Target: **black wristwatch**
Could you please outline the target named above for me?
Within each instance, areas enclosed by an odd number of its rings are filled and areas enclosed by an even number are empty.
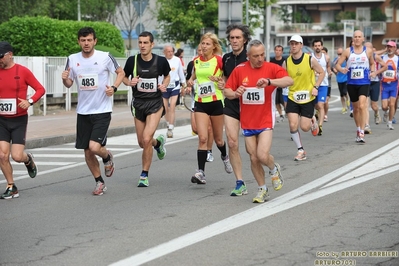
[[[28,99],[29,104],[32,106],[34,103],[34,101],[32,99]]]
[[[314,87],[317,91],[319,88],[318,86],[314,86]]]
[[[118,88],[115,86],[110,86],[114,89],[114,93],[115,91],[116,93]]]
[[[269,78],[267,78],[268,82],[268,86],[272,85],[271,84],[271,82]]]

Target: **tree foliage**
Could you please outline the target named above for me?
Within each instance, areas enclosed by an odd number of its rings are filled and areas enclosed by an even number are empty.
[[[133,48],[132,42],[133,38],[132,34],[136,24],[139,17],[139,12],[134,8],[133,1],[131,0],[120,0],[119,4],[116,8],[115,14],[113,15],[111,20],[114,25],[119,25],[119,28],[120,26],[122,32],[128,37],[128,42],[127,49],[129,50]]]
[[[158,0],[157,5],[157,17],[161,33],[160,38],[166,41],[173,41],[189,43],[194,46],[198,44],[200,39],[202,29],[209,28],[217,29],[218,21],[218,2],[214,0],[205,0],[201,1],[195,0]]]
[[[77,41],[77,33],[80,28],[90,26],[94,28],[98,39],[97,44],[106,47],[114,48],[123,54],[124,48],[123,40],[118,29],[114,26],[106,22],[83,22],[51,19],[47,17],[14,17],[8,21],[0,24],[0,31],[3,37],[0,37],[1,41],[7,41],[11,43],[14,49],[15,54],[21,56],[64,56],[81,51]]]
[[[53,18],[64,20],[77,20],[78,14],[78,0],[65,1],[53,0],[2,0],[2,10],[6,10],[6,12],[0,12],[0,23],[7,21],[13,17],[18,16],[46,16]],[[106,21],[114,13],[116,5],[119,4],[120,0],[80,0],[81,19],[88,21]]]
[[[390,5],[393,9],[394,8],[398,9],[399,7],[399,0],[390,0]]]
[[[157,18],[161,32],[160,38],[166,41],[184,42],[196,46],[200,39],[202,31],[203,31],[209,28],[215,29],[215,33],[218,33],[218,0],[157,0]],[[263,20],[259,19],[265,12],[266,5],[278,2],[276,0],[249,0],[249,25],[252,29],[263,26],[267,23]],[[245,2],[243,8],[243,22],[245,22],[246,12]]]

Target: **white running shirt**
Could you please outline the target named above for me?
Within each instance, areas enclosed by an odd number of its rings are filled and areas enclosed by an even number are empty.
[[[170,59],[166,59],[169,63],[171,70],[169,73],[170,77],[170,83],[168,86],[168,88],[175,88],[172,90],[180,89],[180,83],[184,83],[186,82],[182,64],[180,58],[174,56]],[[176,87],[176,82],[180,82],[179,83]]]
[[[313,53],[312,52],[312,57],[314,57],[322,67],[325,73],[325,76],[323,80],[320,85],[321,86],[328,86],[328,78],[327,63],[326,58],[324,53],[321,53],[321,58],[319,58]],[[318,78],[318,75],[316,75],[316,82]]]
[[[77,113],[82,115],[103,113],[112,112],[112,97],[108,97],[105,92],[106,87],[109,83],[110,73],[114,73],[120,67],[114,57],[107,52],[94,50],[94,54],[89,58],[84,58],[81,52],[73,54],[68,57],[66,68],[70,67],[70,78],[74,81],[77,86],[78,94],[78,98]]]

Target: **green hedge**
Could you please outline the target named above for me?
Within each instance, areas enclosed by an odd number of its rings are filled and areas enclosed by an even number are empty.
[[[14,17],[8,21],[0,24],[0,29],[1,35],[0,40],[9,41],[13,47],[15,55],[20,56],[67,56],[73,53],[79,52],[80,48],[77,42],[77,33],[80,28],[89,26],[95,29],[97,37],[97,44],[103,48],[102,50],[112,50],[124,54],[124,42],[120,32],[114,25],[106,22],[70,21],[65,21],[53,19],[46,17]],[[119,57],[120,54],[114,56]]]

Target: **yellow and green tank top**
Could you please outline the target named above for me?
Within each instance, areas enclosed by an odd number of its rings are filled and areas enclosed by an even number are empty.
[[[206,60],[201,56],[194,58],[194,69],[197,81],[195,97],[195,101],[205,103],[216,101],[224,99],[223,92],[218,87],[217,82],[212,82],[209,78],[209,76],[214,76],[223,77],[222,67],[223,65],[222,61],[222,57],[215,55],[210,59]]]

